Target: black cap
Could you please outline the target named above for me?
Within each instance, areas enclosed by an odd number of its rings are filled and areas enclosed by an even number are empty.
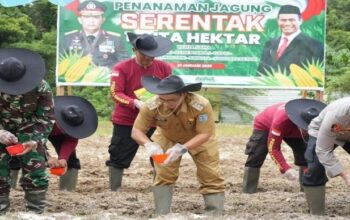
[[[278,14],[278,15],[281,14],[295,14],[300,15],[301,13],[300,14],[300,10],[297,6],[289,5],[284,5],[282,6],[281,6],[279,11]]]

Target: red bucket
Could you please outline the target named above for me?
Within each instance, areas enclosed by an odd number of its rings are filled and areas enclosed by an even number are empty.
[[[155,163],[161,164],[167,159],[168,155],[169,154],[160,154],[156,155],[153,155],[152,157],[153,161],[157,162]]]
[[[21,144],[14,144],[16,145],[7,146],[6,149],[11,156],[14,156],[18,154],[18,153],[22,153],[24,150],[24,146]]]
[[[50,173],[53,175],[62,176],[65,172],[65,168],[63,167],[53,167],[55,168],[50,168]]]

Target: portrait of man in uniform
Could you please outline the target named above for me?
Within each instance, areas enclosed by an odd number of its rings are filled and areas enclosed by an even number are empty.
[[[66,52],[80,54],[83,56],[90,54],[93,62],[96,65],[111,68],[117,63],[130,57],[125,48],[125,46],[120,34],[103,30],[102,25],[105,21],[104,14],[106,10],[106,6],[102,3],[94,0],[89,0],[80,3],[77,9],[78,13],[78,21],[81,25],[81,30],[76,30],[68,32],[64,34],[63,46],[61,46],[61,53]]]

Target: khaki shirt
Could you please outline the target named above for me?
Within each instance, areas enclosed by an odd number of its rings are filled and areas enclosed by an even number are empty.
[[[146,133],[151,126],[156,125],[157,129],[151,139],[161,145],[165,150],[171,147],[176,143],[184,144],[198,134],[203,133],[210,133],[211,137],[207,142],[190,150],[191,154],[195,154],[211,147],[217,147],[217,143],[215,139],[215,131],[214,114],[210,102],[205,98],[197,94],[191,93],[187,93],[183,102],[176,113],[171,113],[171,111],[165,107],[159,97],[157,96],[146,104],[140,111],[133,126]]]

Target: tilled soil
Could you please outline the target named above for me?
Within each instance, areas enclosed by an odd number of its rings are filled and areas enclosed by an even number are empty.
[[[48,205],[44,214],[38,215],[25,212],[22,189],[18,188],[11,191],[11,206],[9,211],[6,215],[0,216],[0,219],[115,219],[144,219],[153,218],[154,205],[151,191],[152,177],[152,170],[144,150],[141,146],[132,164],[124,173],[122,190],[115,192],[109,192],[108,170],[104,163],[108,157],[108,151],[109,137],[94,135],[89,138],[80,141],[77,151],[82,165],[79,175],[78,183],[76,192],[58,191],[58,177],[50,176],[50,184],[47,196]],[[305,198],[297,182],[290,182],[282,177],[277,167],[268,156],[261,170],[261,176],[257,194],[242,194],[241,188],[244,164],[246,159],[244,152],[247,137],[219,137],[220,146],[221,168],[222,174],[226,181],[225,208],[223,219],[330,219],[350,219],[350,200],[349,191],[339,176],[328,182],[326,192],[327,215],[323,217],[309,215]],[[172,205],[172,214],[156,218],[160,219],[206,219],[202,215],[204,207],[203,197],[197,193],[198,183],[196,177],[196,168],[190,156],[186,154],[183,158],[180,170],[180,177],[176,185]],[[341,149],[337,149],[336,152],[345,167],[349,164],[350,157]],[[293,163],[293,157],[290,149],[284,145],[283,151],[288,162]]]

